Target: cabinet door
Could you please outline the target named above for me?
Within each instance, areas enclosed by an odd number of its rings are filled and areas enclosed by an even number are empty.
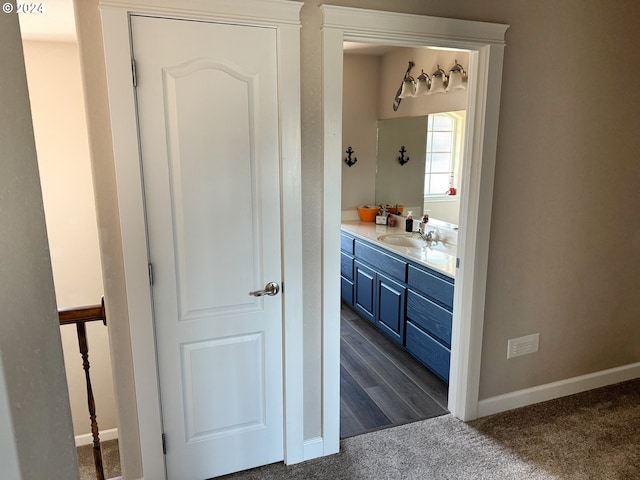
[[[348,279],[341,275],[341,294],[343,301],[349,305],[349,306],[353,306],[353,299],[354,285],[352,281]]]
[[[375,323],[376,287],[376,273],[372,270],[356,260],[354,263],[354,309],[370,322]]]
[[[406,288],[400,284],[378,273],[376,281],[376,293],[378,298],[376,319],[378,328],[402,346],[404,338],[405,316],[406,294]]]

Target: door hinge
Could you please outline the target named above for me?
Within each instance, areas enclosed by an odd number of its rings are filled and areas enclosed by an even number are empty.
[[[456,268],[460,268],[460,259],[458,256],[456,259]]]
[[[132,80],[134,88],[137,87],[137,74],[136,63],[135,59],[131,59],[132,76]]]
[[[154,281],[153,276],[153,270],[152,263],[149,263],[148,266],[148,270],[149,280],[150,286],[153,286]]]
[[[165,456],[167,452],[166,445],[166,436],[163,432],[162,437],[162,445],[163,453]]]

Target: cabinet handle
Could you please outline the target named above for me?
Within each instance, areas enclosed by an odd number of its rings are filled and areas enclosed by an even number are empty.
[[[280,290],[279,284],[275,282],[270,282],[266,284],[265,289],[249,292],[249,295],[257,297],[263,296],[265,295],[274,296],[278,294]]]

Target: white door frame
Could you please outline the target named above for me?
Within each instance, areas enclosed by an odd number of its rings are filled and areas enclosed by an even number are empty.
[[[282,249],[283,324],[284,442],[284,461],[289,464],[303,461],[304,447],[302,414],[303,410],[302,329],[302,261],[300,135],[300,80],[299,13],[302,3],[277,0],[209,0],[205,2],[198,0],[100,0],[109,101],[127,297],[143,471],[147,479],[166,479],[162,440],[162,422],[151,295],[148,270],[148,254],[135,99],[131,68],[130,14],[141,14],[171,18],[199,20],[273,28],[277,31],[279,118],[280,126]]]
[[[475,419],[477,415],[488,254],[504,48],[504,35],[509,25],[504,25],[326,5],[321,7],[323,14],[322,32],[324,169],[323,230],[323,434],[325,455],[339,450],[339,384],[340,258],[341,186],[343,41],[412,46],[454,47],[470,51],[465,152],[462,176],[458,255],[462,261],[456,275],[452,339],[452,354],[448,407],[453,415],[463,420]]]

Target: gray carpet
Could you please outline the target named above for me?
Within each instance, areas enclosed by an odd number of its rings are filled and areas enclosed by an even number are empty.
[[[631,381],[487,417],[468,423],[462,422],[448,415],[349,438],[342,441],[339,454],[291,466],[278,463],[223,477],[227,480],[436,480],[444,479],[469,480],[497,479],[556,480],[627,480],[640,479],[640,379]],[[102,444],[106,478],[119,476],[117,461],[117,440]],[[87,450],[81,457],[89,464],[81,467],[81,480],[94,479],[90,446],[78,448]]]
[[[117,439],[101,442],[101,447],[103,466],[103,470],[106,479],[114,479],[120,476],[121,472],[119,456],[118,443]],[[96,480],[96,473],[93,458],[93,445],[84,445],[77,448],[78,461],[80,476],[80,480]]]
[[[448,415],[342,440],[339,454],[288,467],[279,463],[220,478],[239,480],[339,479],[343,480],[512,479],[628,480],[640,478],[640,378],[633,381],[491,416],[466,424]]]
[[[573,479],[640,479],[640,378],[632,381],[567,397],[480,419],[470,424],[476,429],[509,450],[518,454],[520,458],[545,470],[550,478]]]

